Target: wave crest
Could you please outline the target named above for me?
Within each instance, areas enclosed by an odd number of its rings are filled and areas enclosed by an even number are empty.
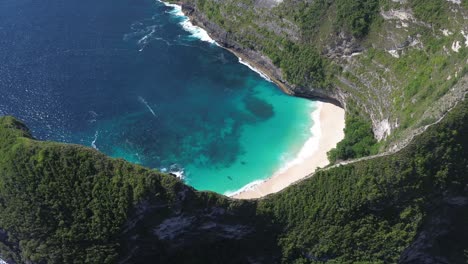
[[[163,1],[157,0],[160,2],[164,4],[165,6],[173,8],[174,9],[168,12],[168,13],[172,15],[181,19],[179,23],[185,31],[189,32],[193,38],[213,44],[218,45],[215,40],[214,40],[209,36],[208,32],[200,27],[193,25],[188,17],[183,13],[182,8],[180,5],[168,3]]]

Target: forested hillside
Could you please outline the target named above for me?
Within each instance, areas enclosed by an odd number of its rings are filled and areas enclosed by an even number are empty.
[[[170,175],[163,174],[120,160],[111,159],[92,149],[79,146],[33,140],[25,125],[10,117],[0,118],[0,257],[12,263],[161,263],[283,263],[422,263],[430,260],[440,263],[467,263],[468,182],[468,102],[462,102],[440,123],[430,128],[405,149],[396,154],[327,170],[281,192],[256,201],[237,201],[211,193],[196,192]]]
[[[185,264],[197,258],[214,261],[214,256],[236,263],[245,262],[246,257],[235,252],[229,253],[230,248],[236,248],[246,253],[268,255],[261,248],[252,246],[258,238],[266,247],[274,244],[273,233],[265,234],[263,229],[255,230],[255,224],[263,219],[251,220],[255,215],[255,204],[251,202],[233,201],[213,193],[198,193],[173,176],[144,168],[119,159],[111,159],[93,149],[80,146],[34,140],[25,125],[11,117],[0,117],[0,257],[10,263],[116,263],[119,259],[131,263],[139,261],[151,263],[170,263],[175,260]],[[244,245],[235,245],[239,238],[249,239]],[[205,255],[214,248],[220,251]]]
[[[465,224],[468,220],[468,144],[467,131],[468,105],[465,101],[442,122],[421,135],[407,148],[396,154],[340,167],[317,173],[314,177],[259,202],[259,211],[272,214],[274,219],[285,227],[279,240],[285,264],[295,261],[306,264],[311,261],[337,263],[466,263],[468,259],[468,242],[465,238],[468,233],[468,229]]]
[[[331,162],[367,156],[400,146],[428,124],[433,124],[406,147],[393,154],[322,170],[313,176],[281,191],[258,200],[240,201],[209,192],[198,192],[172,176],[118,159],[110,158],[93,149],[81,146],[36,140],[24,124],[12,117],[0,117],[0,258],[10,263],[400,263],[468,263],[468,103],[465,98],[468,90],[468,1],[422,0],[395,1],[391,0],[186,0],[180,4],[193,21],[207,29],[217,41],[268,74],[287,92],[297,96],[319,98],[342,105],[347,110],[345,138],[329,155]]]
[[[420,128],[436,120],[468,92],[468,12],[466,0],[458,1],[434,0],[427,1],[413,0],[403,1],[381,0],[282,0],[228,0],[224,1],[208,0],[184,0],[182,5],[186,13],[197,23],[206,29],[222,45],[232,50],[268,74],[293,95],[317,98],[338,102],[347,109],[348,121],[364,130],[370,125],[372,129],[371,135],[380,141],[379,145],[363,143],[356,147],[353,135],[347,133],[346,146],[340,146],[348,149],[367,147],[362,151],[337,151],[332,155],[337,159],[346,159],[359,157],[363,153],[387,150],[402,144]]]

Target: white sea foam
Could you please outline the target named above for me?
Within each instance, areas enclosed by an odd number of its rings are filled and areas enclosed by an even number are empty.
[[[165,169],[167,168],[163,168],[164,170],[169,172],[169,173],[174,175],[178,178],[182,180],[185,178],[185,171],[183,167],[182,167],[178,164],[172,164],[169,168],[169,170]]]
[[[160,28],[163,26],[158,24],[150,25],[145,24],[150,20],[145,20],[144,23],[141,21],[134,22],[131,26],[132,32],[125,34],[123,38],[124,41],[135,41],[138,47],[140,52],[144,50],[150,43],[156,40],[165,42],[169,46],[173,44],[171,42],[159,36],[157,36]],[[158,23],[157,16],[153,16],[151,22]]]
[[[90,115],[90,119],[87,121],[90,123],[95,123],[97,120],[98,114],[94,111],[90,110],[92,111],[88,111],[89,115]]]
[[[173,7],[173,10],[169,12],[171,14],[182,19],[179,23],[182,27],[185,30],[190,33],[191,33],[191,37],[207,42],[218,45],[215,40],[214,40],[209,36],[208,32],[200,27],[193,25],[188,17],[183,13],[182,8],[180,5],[172,4],[168,3],[158,0],[160,2],[169,7]]]
[[[216,44],[216,43],[209,35],[205,30],[197,26],[194,26],[187,17],[186,20],[182,22],[181,23],[182,27],[187,31],[191,33],[191,36],[200,40],[214,44]]]
[[[313,124],[310,130],[311,135],[302,147],[298,154],[293,159],[289,161],[285,161],[284,164],[273,176],[283,173],[290,168],[294,166],[302,163],[306,159],[312,156],[318,149],[321,136],[320,115],[321,110],[323,103],[319,102],[316,102],[317,106],[315,110],[311,113],[311,119],[313,120]],[[261,184],[267,180],[258,180],[248,184],[240,189],[236,191],[228,191],[224,193],[227,196],[234,196],[241,193],[245,191],[254,189],[256,186]]]
[[[270,78],[265,74],[261,72],[261,71],[252,66],[248,63],[244,61],[240,58],[239,59],[239,63],[240,63],[246,66],[253,71],[259,74],[261,77],[270,82],[272,82]]]
[[[231,197],[239,194],[245,191],[251,190],[255,188],[257,186],[266,181],[264,180],[256,180],[246,185],[240,189],[236,191],[227,191],[223,194],[226,196],[227,196]]]
[[[98,115],[95,111],[91,110],[87,112],[91,115],[91,116],[95,118],[95,117],[99,116]]]
[[[156,27],[154,26],[152,26],[150,32],[146,34],[142,37],[142,38],[138,40],[137,44],[140,45],[141,48],[139,50],[140,52],[143,51],[143,50],[149,42],[151,38],[156,31]]]
[[[158,0],[165,5],[174,9],[168,13],[171,14],[182,19],[179,25],[182,25],[183,29],[191,33],[191,36],[200,40],[208,42],[219,46],[219,44],[209,36],[208,32],[200,27],[193,25],[188,17],[184,14],[180,5],[172,4],[168,3]],[[265,74],[248,63],[239,58],[239,62],[258,74],[267,81],[272,82],[270,78]]]
[[[153,26],[149,28],[151,29],[150,30],[149,33],[145,34],[142,38],[138,40],[138,44],[142,44],[144,45],[148,43],[148,39],[156,32],[156,28],[157,27]]]
[[[320,114],[323,102],[316,102],[317,108],[312,112],[311,117],[313,121],[313,125],[310,129],[311,136],[305,143],[302,147],[298,154],[294,159],[290,161],[285,163],[285,165],[280,168],[275,174],[279,174],[283,173],[287,170],[293,166],[300,164],[306,159],[312,156],[318,149],[321,136]]]
[[[151,113],[152,115],[156,117],[156,116],[155,112],[143,97],[139,96],[138,98],[140,102],[142,102],[148,109]]]
[[[94,149],[98,150],[97,145],[96,147],[96,143],[99,133],[100,132],[96,131],[95,134],[94,138],[91,144],[91,145]]]

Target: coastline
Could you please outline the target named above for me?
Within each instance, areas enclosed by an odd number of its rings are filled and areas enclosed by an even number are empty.
[[[262,77],[274,83],[286,94],[294,96],[294,93],[289,89],[287,85],[280,81],[271,74],[260,65],[249,59],[249,58],[238,52],[233,49],[228,48],[221,45],[219,46],[223,48],[234,54],[235,56],[239,58],[239,62],[244,65],[247,64],[249,68],[251,68],[255,69],[254,71],[258,72]],[[266,76],[267,78],[264,77]]]
[[[327,156],[327,152],[336,146],[344,137],[344,123],[345,114],[344,109],[328,103],[319,102],[319,109],[311,113],[314,117],[314,125],[313,129],[314,133],[305,144],[298,155],[298,158],[285,168],[278,171],[269,178],[263,181],[260,181],[255,184],[250,184],[243,188],[238,192],[229,197],[239,199],[251,199],[260,198],[270,194],[275,193],[307,177],[319,167],[326,167],[329,163]]]
[[[258,73],[261,77],[269,81],[274,83],[285,93],[289,95],[294,95],[293,91],[288,87],[288,85],[281,81],[276,77],[267,69],[261,65],[250,59],[242,53],[235,50],[224,45],[209,33],[204,27],[199,25],[201,23],[197,23],[197,19],[193,15],[185,13],[181,2],[175,4],[163,1],[164,0],[156,0],[167,6],[174,8],[176,16],[184,16],[188,19],[181,23],[182,27],[186,30],[194,35],[198,34],[194,29],[197,27],[204,31],[201,37],[197,36],[201,41],[205,41],[218,46],[228,51],[233,54],[238,58],[240,63],[245,65],[250,68],[254,71]]]
[[[187,18],[185,25],[191,24],[187,27],[182,24],[184,28],[202,41],[208,42],[224,49],[235,55],[241,64],[247,65],[265,79],[276,84],[284,93],[293,96],[316,100],[333,104],[341,108],[345,108],[344,97],[340,92],[318,88],[312,88],[308,91],[304,91],[298,87],[294,87],[281,77],[282,73],[281,69],[274,65],[270,59],[253,50],[247,50],[240,47],[236,42],[229,38],[225,32],[218,26],[210,22],[204,15],[199,13],[193,6],[186,4],[182,1],[178,1],[174,3],[165,2],[164,0],[156,0],[167,6],[177,10],[177,15],[181,15]],[[193,30],[195,28],[200,28],[205,38],[199,38]]]
[[[312,134],[294,160],[273,174],[270,178],[263,180],[257,180],[248,184],[236,192],[228,194],[229,198],[240,199],[254,199],[263,197],[269,194],[277,192],[307,177],[314,172],[319,167],[324,167],[329,164],[327,152],[333,148],[344,138],[345,116],[345,111],[338,100],[318,95],[315,97],[319,106],[311,113],[314,123],[312,129]],[[167,6],[175,8],[178,15],[188,17],[183,28],[194,34],[193,28],[197,27],[204,31],[206,38],[200,38],[201,41],[205,41],[225,49],[232,53],[239,58],[239,63],[244,64],[263,78],[274,83],[285,93],[292,96],[303,97],[312,99],[313,97],[295,93],[288,85],[280,80],[271,72],[266,68],[252,60],[245,54],[225,45],[210,34],[204,27],[200,26],[196,17],[183,11],[182,3],[173,4],[158,0]]]

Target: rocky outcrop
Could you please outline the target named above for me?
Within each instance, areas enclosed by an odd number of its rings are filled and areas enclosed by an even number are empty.
[[[462,196],[456,197],[448,197],[439,202],[439,205],[431,209],[432,213],[413,242],[402,254],[400,260],[400,264],[441,264],[462,263],[465,258],[462,253],[464,248],[466,238],[464,235],[468,233],[468,227],[464,224],[468,222],[468,197]],[[460,230],[461,226],[465,230]]]
[[[468,45],[463,45],[468,39],[465,34],[468,30],[464,22],[468,17],[468,11],[458,4],[450,4],[446,11],[452,16],[440,30],[414,13],[408,1],[394,1],[388,6],[380,8],[376,14],[378,23],[377,29],[370,29],[368,37],[359,39],[343,31],[332,31],[334,12],[329,12],[322,22],[324,26],[317,30],[317,37],[304,36],[300,28],[291,17],[278,16],[277,8],[281,9],[283,5],[293,5],[299,3],[270,0],[255,0],[252,7],[244,7],[253,11],[247,15],[252,20],[252,24],[231,33],[211,21],[197,7],[198,1],[188,0],[182,3],[183,10],[195,24],[205,28],[219,44],[264,73],[286,93],[296,96],[317,99],[333,103],[347,109],[350,102],[357,106],[360,112],[371,120],[375,137],[380,141],[390,138],[390,142],[386,146],[404,141],[411,137],[413,131],[442,116],[454,104],[445,102],[447,97],[459,99],[468,89],[465,85],[458,85],[453,89],[438,91],[439,97],[425,95],[432,93],[432,87],[426,83],[419,84],[427,86],[416,91],[407,92],[421,82],[417,78],[446,78],[456,84],[455,78],[460,79],[461,74],[466,74],[462,66],[467,63],[456,56]],[[342,71],[336,73],[331,87],[323,89],[307,85],[303,87],[293,85],[286,80],[281,70],[253,43],[248,47],[240,44],[239,38],[247,32],[255,37],[264,38],[263,34],[256,34],[255,27],[285,38],[295,43],[308,41],[317,48],[328,61]],[[433,72],[426,69],[424,63],[416,65],[407,72],[399,72],[398,60],[403,61],[400,66],[403,68],[418,62],[413,58],[418,56],[417,51],[424,51],[429,57],[452,56],[454,62],[447,67],[456,71],[447,77],[431,77],[440,72],[436,61],[430,62]],[[428,54],[427,45],[432,45],[432,41],[442,39],[450,41],[442,50],[429,50],[435,54]],[[225,11],[232,7],[238,7],[239,3],[228,1],[223,2],[213,1],[221,9]],[[243,16],[240,8],[235,15],[223,13],[225,22],[235,21]],[[433,117],[413,106],[424,103],[431,108],[430,113],[439,113]],[[448,70],[441,75],[447,75]]]
[[[276,247],[274,243],[277,232],[269,222],[255,215],[255,203],[248,201],[240,201],[241,207],[234,209],[225,207],[230,204],[226,198],[215,194],[198,193],[188,186],[181,185],[172,201],[164,203],[151,201],[144,201],[136,206],[134,212],[126,222],[121,234],[120,251],[125,253],[120,258],[120,263],[151,263],[151,260],[158,260],[158,263],[191,263],[190,256],[197,256],[206,263],[248,263],[252,260],[261,260],[261,263],[275,263],[280,253],[273,254],[267,253]],[[260,238],[265,247],[252,247],[252,238]],[[211,204],[208,199],[212,199],[219,204]],[[213,257],[219,254],[219,258],[215,261]],[[214,247],[220,252],[211,252]],[[238,250],[245,253],[238,255]],[[260,230],[258,226],[264,227]]]
[[[314,177],[261,200],[241,201],[208,192],[198,192],[174,178],[121,160],[110,159],[93,149],[74,145],[38,141],[26,136],[27,127],[12,118],[0,118],[0,172],[1,187],[0,192],[0,257],[11,263],[192,263],[302,263],[308,260],[341,263],[345,262],[426,263],[466,263],[468,225],[468,187],[466,174],[467,156],[468,108],[465,102],[459,102],[457,108],[418,137],[405,149],[376,159],[367,157],[359,161],[344,163],[327,168]],[[109,235],[96,233],[111,227]],[[93,208],[93,200],[97,206],[110,202],[108,206]],[[65,221],[58,221],[64,214],[69,214]],[[81,170],[86,163],[94,166]],[[359,244],[359,255],[353,253]],[[37,153],[50,153],[39,158]],[[133,182],[142,183],[133,189]],[[81,217],[76,217],[83,212],[89,213]],[[61,190],[53,189],[61,183]],[[47,165],[51,170],[42,170]],[[79,227],[79,232],[71,232]]]
[[[356,39],[348,34],[341,32],[329,43],[326,46],[324,50],[324,55],[329,58],[332,59],[346,58],[356,56],[360,54],[364,49],[359,43]]]
[[[285,93],[296,96],[301,97],[318,99],[327,102],[329,102],[342,107],[346,107],[346,94],[338,90],[328,90],[306,87],[299,87],[291,84],[284,79],[280,68],[276,67],[268,57],[255,50],[245,48],[237,42],[236,43],[235,37],[216,24],[212,22],[202,13],[197,10],[195,6],[185,3],[181,3],[184,14],[190,18],[192,23],[201,27],[207,30],[212,38],[221,46],[227,49],[243,60],[247,62],[265,74],[282,89]]]
[[[282,0],[256,0],[254,4],[255,4],[256,7],[265,8],[272,8],[276,6],[282,2]]]

